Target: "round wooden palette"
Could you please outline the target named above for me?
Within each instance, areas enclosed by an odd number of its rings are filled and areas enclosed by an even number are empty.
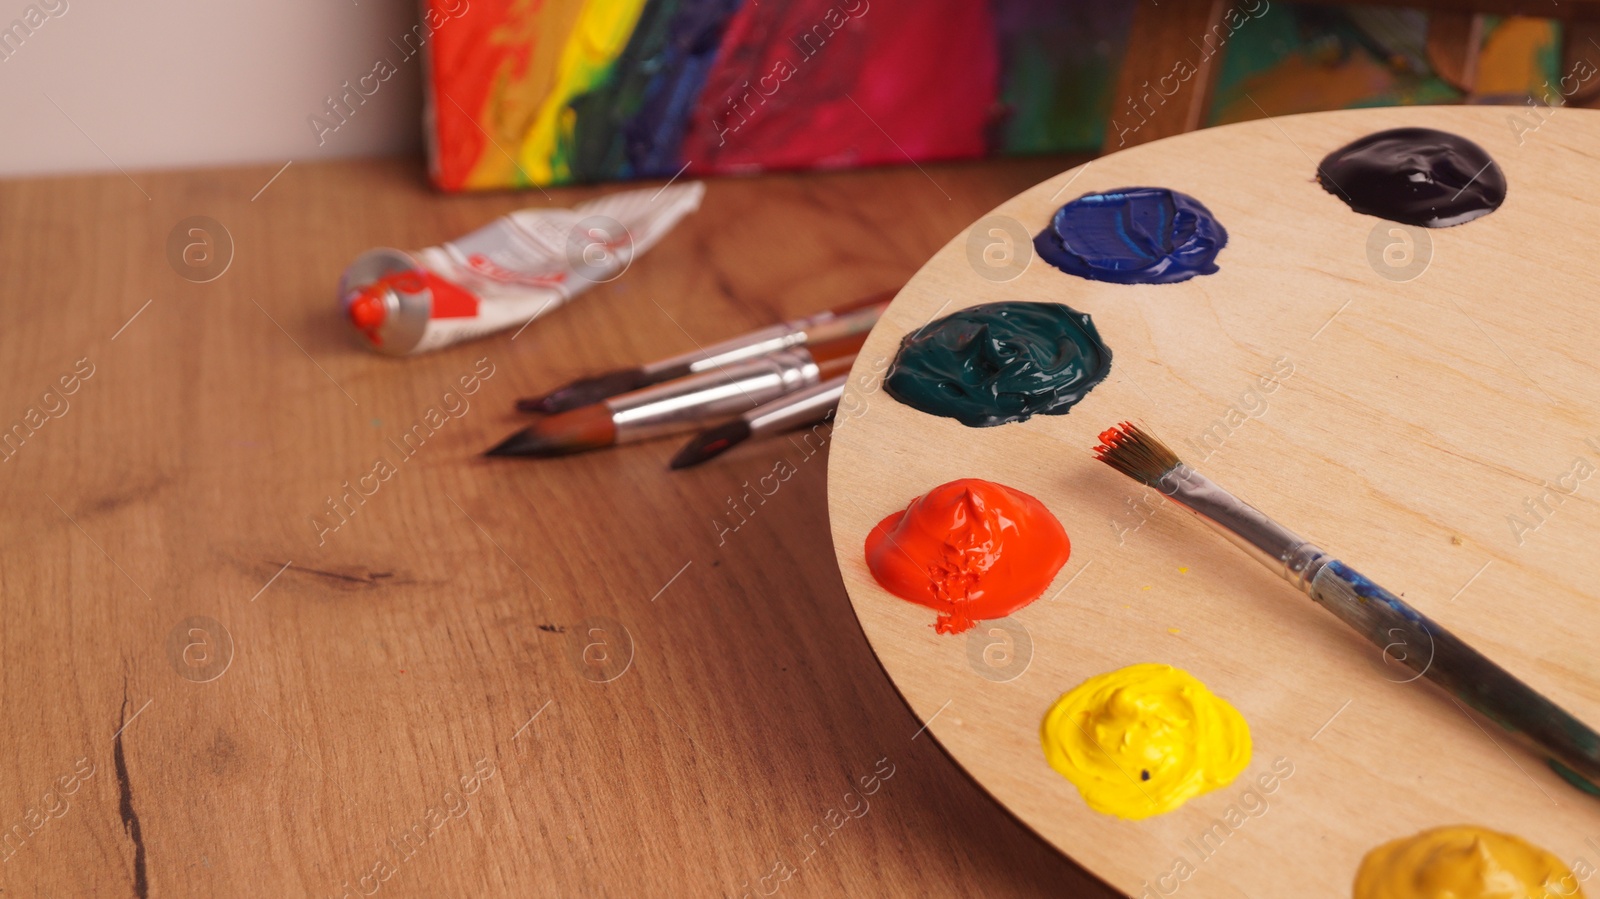
[[[1092,459],[1098,433],[1122,419],[1141,421],[1204,473],[1406,599],[1590,724],[1600,726],[1600,550],[1600,374],[1596,236],[1600,231],[1600,113],[1574,109],[1528,108],[1383,108],[1298,116],[1204,130],[1102,157],[1020,194],[950,242],[906,284],[864,346],[840,410],[829,464],[830,517],[839,565],[861,625],[888,674],[935,739],[1000,802],[1063,852],[1130,896],[1347,896],[1362,856],[1375,845],[1434,826],[1468,822],[1517,835],[1573,864],[1600,865],[1600,799],[1580,793],[1498,731],[1374,647],[1182,510]],[[1166,662],[1191,672],[1246,716],[1255,748],[1241,778],[1168,814],[1134,822],[1096,813],[1043,758],[1038,727],[1053,700],[1089,677],[1139,662]],[[935,486],[964,476],[993,480],[1039,497],[1067,527],[1074,553],[1043,597],[1006,620],[983,622],[965,635],[936,635],[933,612],[882,590],[866,567],[862,544],[873,524]],[[1060,302],[1090,314],[1114,357],[1110,376],[1067,414],[982,430],[913,410],[881,391],[882,374],[904,334],[963,307],[1002,301]],[[1173,187],[1203,201],[1231,234],[1217,273],[1178,284],[1129,286],[1079,280],[1032,258],[1029,242],[1061,204],[1085,193],[1132,186]],[[1436,127],[1477,141],[1498,161],[1510,186],[1502,209],[1456,228],[1419,230],[1353,212],[1313,179],[1327,152],[1378,129]],[[1266,794],[1256,782],[1276,764],[1293,771]]]

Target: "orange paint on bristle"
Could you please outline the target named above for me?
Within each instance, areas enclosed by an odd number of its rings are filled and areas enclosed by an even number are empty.
[[[1125,421],[1101,433],[1098,437],[1101,443],[1094,448],[1097,457],[1103,461],[1105,454],[1113,451],[1123,442],[1130,439],[1135,426],[1130,422]]]

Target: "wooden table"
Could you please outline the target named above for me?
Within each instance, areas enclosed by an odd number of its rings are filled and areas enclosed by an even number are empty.
[[[524,331],[401,361],[356,348],[335,316],[333,286],[345,262],[370,245],[417,247],[460,234],[520,205],[572,205],[597,190],[446,198],[430,192],[414,160],[300,164],[185,172],[0,182],[0,422],[21,423],[0,452],[6,515],[0,527],[0,891],[7,895],[776,895],[1113,895],[1010,818],[941,753],[883,675],[850,610],[828,539],[824,456],[783,440],[742,448],[695,471],[667,473],[673,440],[554,462],[483,460],[478,452],[519,425],[511,400],[585,372],[656,358],[903,281],[944,242],[997,203],[1072,163],[1045,160],[715,181],[698,213],[627,273]],[[341,525],[328,508],[349,482],[352,508]],[[394,468],[388,479],[367,477],[381,459]],[[788,479],[760,481],[786,462]]]

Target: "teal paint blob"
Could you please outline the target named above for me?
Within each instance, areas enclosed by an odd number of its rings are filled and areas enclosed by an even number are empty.
[[[886,391],[900,402],[927,413],[955,419],[970,427],[988,427],[1023,421],[1036,414],[1064,415],[1109,374],[1112,355],[1087,314],[1053,303],[1003,302],[971,307],[930,323],[905,337],[884,381]]]

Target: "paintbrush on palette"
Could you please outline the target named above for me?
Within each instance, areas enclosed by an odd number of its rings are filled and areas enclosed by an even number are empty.
[[[675,470],[695,466],[719,455],[747,440],[769,436],[826,421],[832,417],[843,394],[849,375],[845,373],[754,408],[728,423],[703,431],[690,440],[671,460],[670,467]]]
[[[614,396],[602,401],[540,419],[487,451],[485,455],[549,457],[573,454],[625,443],[701,429],[848,371],[865,337],[865,333],[807,349],[790,349],[731,364],[713,370]]]
[[[1196,515],[1377,646],[1429,646],[1431,653],[1409,652],[1400,661],[1545,756],[1553,769],[1574,785],[1590,793],[1600,793],[1600,734],[1398,597],[1263,514],[1180,460],[1165,444],[1137,426],[1126,422],[1101,434],[1096,457],[1130,478],[1154,488]]]
[[[694,351],[641,366],[577,380],[541,397],[519,399],[516,404],[517,411],[553,414],[600,402],[608,398],[652,385],[722,368],[729,365],[783,350],[829,343],[869,332],[895,292],[887,291],[839,308],[764,328]]]

